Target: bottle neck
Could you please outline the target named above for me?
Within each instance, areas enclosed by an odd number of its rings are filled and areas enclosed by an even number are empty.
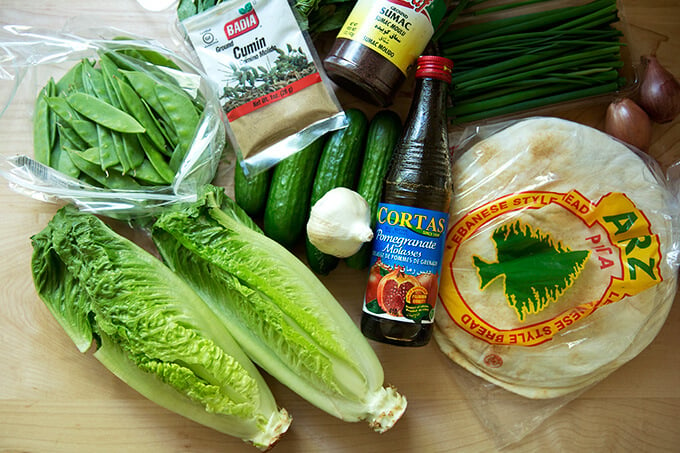
[[[447,118],[446,113],[448,84],[441,80],[430,78],[416,78],[414,96],[405,123],[403,138],[408,141],[416,141],[433,146],[447,143]]]

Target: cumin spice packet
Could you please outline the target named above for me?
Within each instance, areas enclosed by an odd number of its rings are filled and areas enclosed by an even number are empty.
[[[191,0],[183,0],[178,8],[178,16],[185,33],[209,78],[217,86],[219,99],[228,120],[227,135],[247,176],[252,176],[271,167],[283,159],[300,150],[325,133],[345,127],[347,120],[324,72],[319,58],[307,34],[301,30],[288,0],[228,0],[201,12]]]

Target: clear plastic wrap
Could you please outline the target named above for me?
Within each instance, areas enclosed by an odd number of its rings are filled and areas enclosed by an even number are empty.
[[[454,376],[473,402],[474,410],[502,447],[520,440],[550,415],[638,355],[653,341],[666,319],[676,293],[680,258],[678,181],[677,164],[664,173],[652,157],[593,128],[557,118],[536,117],[467,128],[450,142],[457,144],[454,165],[454,194],[439,294],[442,307],[437,313],[435,339],[442,351],[457,364]]]
[[[33,131],[34,104],[39,93],[51,77],[57,80],[83,59],[98,60],[98,52],[125,51],[148,52],[174,63],[174,69],[133,60],[129,60],[135,71],[141,71],[157,81],[158,74],[169,77],[202,108],[193,137],[170,184],[144,185],[138,188],[104,188],[69,176],[35,161],[33,149],[15,149],[0,156],[0,172],[9,182],[13,190],[43,201],[72,202],[84,210],[123,220],[129,220],[149,216],[168,203],[195,198],[198,188],[214,179],[225,145],[226,137],[221,108],[214,94],[215,90],[195,65],[158,43],[121,30],[105,28],[87,31],[88,37],[72,31],[49,31],[21,25],[5,25],[0,31],[0,99],[3,103],[0,112],[0,127],[11,128],[15,134],[31,138]],[[119,57],[125,61],[126,55],[120,52]],[[14,116],[14,109],[20,113],[20,117]]]

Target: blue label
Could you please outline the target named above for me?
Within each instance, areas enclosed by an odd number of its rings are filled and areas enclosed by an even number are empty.
[[[383,318],[407,322],[415,322],[428,323],[433,321],[438,289],[440,271],[447,229],[448,213],[392,204],[381,203],[378,207],[369,280],[363,306],[364,311]]]

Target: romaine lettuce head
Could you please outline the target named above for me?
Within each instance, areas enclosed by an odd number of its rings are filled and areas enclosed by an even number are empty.
[[[152,237],[164,260],[179,275],[204,299],[253,361],[305,399],[330,414],[347,421],[367,420],[376,431],[386,431],[399,419],[406,407],[406,399],[391,388],[383,388],[383,369],[369,343],[341,305],[307,266],[285,248],[265,236],[246,214],[219,188],[208,186],[196,202],[162,214],[153,226]]]
[[[94,215],[80,212],[71,206],[58,211],[45,229],[33,237],[32,272],[37,293],[82,353],[91,347],[94,338],[97,342],[95,356],[111,371],[142,394],[160,405],[207,426],[249,442],[262,449],[268,449],[287,429],[291,420],[285,410],[279,410],[272,394],[259,372],[223,324],[200,297],[182,280],[151,254],[113,231]]]

